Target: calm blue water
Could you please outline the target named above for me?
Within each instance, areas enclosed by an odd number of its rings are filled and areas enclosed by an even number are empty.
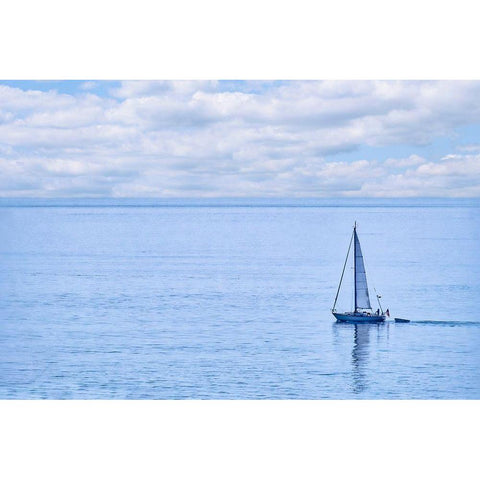
[[[23,399],[350,399],[480,399],[480,202],[472,200],[223,200],[169,200],[2,200],[0,207],[0,398]],[[395,316],[411,319],[413,323],[357,326],[335,324],[330,312],[355,219],[363,249],[370,286],[382,294],[382,303]]]

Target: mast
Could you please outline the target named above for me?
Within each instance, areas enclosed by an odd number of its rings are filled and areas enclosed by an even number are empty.
[[[357,275],[356,268],[356,247],[357,243],[356,226],[356,222],[355,220],[354,226],[354,230],[353,234],[354,240],[354,251],[353,255],[354,263],[354,310],[355,314],[357,311],[357,280],[356,273]]]

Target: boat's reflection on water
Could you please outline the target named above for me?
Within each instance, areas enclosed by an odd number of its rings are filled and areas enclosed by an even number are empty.
[[[353,345],[351,353],[352,381],[352,389],[353,393],[358,394],[364,392],[368,387],[368,363],[370,352],[370,344],[371,336],[377,340],[377,344],[383,338],[388,339],[388,323],[366,323],[362,324],[344,323],[333,323],[335,337],[338,339],[338,334],[347,331],[352,331],[353,335]]]

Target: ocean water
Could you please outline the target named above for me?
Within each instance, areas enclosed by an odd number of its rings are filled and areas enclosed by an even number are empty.
[[[480,202],[476,200],[256,200],[29,200],[0,199],[0,399],[480,399]],[[410,324],[356,325],[335,324],[331,311],[354,221],[357,221],[373,304],[375,287],[390,315],[413,320]],[[338,307],[350,308],[351,296],[347,282]]]

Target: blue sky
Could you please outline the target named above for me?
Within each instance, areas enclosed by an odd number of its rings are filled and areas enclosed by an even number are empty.
[[[74,80],[65,81],[59,80],[6,80],[0,82],[3,85],[24,90],[36,90],[44,92],[53,91],[64,94],[77,95],[84,93],[86,91],[104,97],[108,96],[111,90],[120,86],[121,82],[117,81],[104,81]]]
[[[0,81],[0,197],[243,197],[480,197],[480,82],[471,81],[59,81]]]

